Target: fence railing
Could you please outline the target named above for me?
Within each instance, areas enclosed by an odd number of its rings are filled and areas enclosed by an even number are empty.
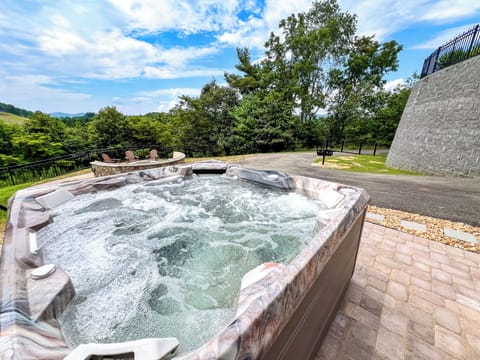
[[[467,59],[480,54],[480,25],[478,25],[456,37],[452,40],[436,49],[427,59],[425,59],[420,78],[422,78],[439,70]]]
[[[92,161],[98,160],[103,161],[101,154],[104,153],[108,154],[111,158],[124,159],[126,150],[130,150],[135,151],[140,158],[146,157],[151,149],[157,149],[159,158],[168,158],[172,156],[174,150],[183,152],[189,157],[195,157],[204,156],[208,152],[208,148],[190,147],[178,147],[173,148],[156,145],[131,145],[126,147],[114,147],[88,150],[76,153],[29,163],[4,167],[0,167],[0,187],[38,181],[48,179],[80,170],[89,168]],[[371,154],[375,155],[377,152],[377,146],[381,149],[380,152],[385,152],[389,148],[389,144],[374,143],[372,142],[368,143],[356,141],[348,141],[344,140],[340,143],[334,144],[328,142],[317,146],[317,153],[320,155],[327,155],[334,152],[340,152],[356,154]]]
[[[117,147],[89,150],[25,164],[9,166],[0,168],[0,186],[7,186],[47,179],[80,170],[90,168],[90,161],[98,160],[102,160],[101,154],[105,153],[114,158],[124,159],[126,150],[131,150],[139,152],[143,152],[141,156],[147,155],[151,149],[157,149],[159,158],[167,158],[171,156],[173,149],[158,146],[154,145],[150,146],[141,146],[133,145],[126,147]]]
[[[375,156],[378,154],[387,154],[390,144],[379,142],[369,142],[353,141],[347,142],[346,138],[342,142],[334,144],[326,142],[321,145],[317,145],[316,148],[317,155],[323,157],[322,161],[322,165],[324,164],[326,156],[331,156],[335,153],[345,153],[357,155],[371,155]]]

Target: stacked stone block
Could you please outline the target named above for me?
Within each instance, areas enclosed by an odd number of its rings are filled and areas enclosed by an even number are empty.
[[[458,176],[480,177],[480,55],[434,73],[418,81],[413,88],[400,122],[386,162],[387,166],[401,169],[417,171],[429,174],[446,174]]]

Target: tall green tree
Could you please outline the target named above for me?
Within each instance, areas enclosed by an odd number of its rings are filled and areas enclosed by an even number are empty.
[[[243,95],[254,93],[262,87],[262,67],[258,64],[252,63],[251,56],[248,48],[236,48],[239,63],[234,67],[244,75],[225,73],[224,77],[230,87],[236,89]]]
[[[377,143],[388,145],[392,142],[398,125],[413,85],[413,81],[409,80],[407,84],[399,86],[391,90],[386,90],[383,88],[378,88],[366,95],[362,102],[365,104],[358,109],[361,109],[352,113],[345,128],[345,134],[347,138],[354,139],[360,142]]]
[[[279,27],[282,35],[271,34],[266,44],[266,55],[265,66],[271,69],[274,76],[272,80],[274,87],[283,89],[288,101],[296,107],[300,117],[304,121],[313,119],[321,108],[325,108],[325,99],[328,89],[329,73],[348,53],[352,39],[356,29],[356,21],[355,16],[341,10],[336,0],[327,0],[323,1],[315,1],[312,5],[311,9],[304,13],[294,14],[285,19],[280,21]]]
[[[33,161],[50,158],[62,155],[65,153],[62,142],[52,142],[47,134],[43,133],[28,133],[16,136],[11,140],[15,149],[15,153],[21,156],[24,160]]]
[[[406,86],[400,86],[387,93],[383,106],[378,111],[375,115],[375,125],[374,132],[376,140],[377,141],[384,144],[391,144],[394,138],[396,130],[400,121],[411,91],[412,82],[407,82]]]
[[[14,124],[9,124],[4,122],[0,120],[0,166],[6,166],[18,164],[23,160],[14,151],[13,138],[22,133],[22,126]]]
[[[58,156],[66,153],[65,142],[67,137],[65,125],[59,120],[41,112],[37,111],[31,115],[31,118],[24,125],[23,131],[15,135],[12,139],[12,143],[15,150],[15,154],[25,160],[33,161]]]
[[[289,149],[294,149],[295,145],[295,121],[296,117],[292,114],[292,104],[284,101],[284,94],[274,90],[266,92],[259,92],[244,97],[241,103],[232,113],[236,120],[237,125],[234,130],[234,153],[279,151]]]
[[[172,112],[176,120],[177,135],[182,147],[195,149],[198,152],[210,155],[223,154],[230,154],[232,147],[232,140],[233,130],[235,126],[235,118],[231,115],[231,111],[237,106],[239,99],[238,93],[233,89],[229,87],[219,86],[214,80],[202,87],[200,97],[180,96],[180,103]]]
[[[130,127],[129,129],[127,118],[114,107],[106,107],[99,110],[98,114],[88,123],[88,134],[91,143],[99,147],[106,147],[130,144],[131,138]]]
[[[128,126],[130,130],[132,143],[133,142],[138,145],[142,145],[146,146],[150,145],[154,145],[158,143],[159,136],[160,130],[160,124],[156,120],[151,117],[147,116],[141,116],[137,115],[135,116],[128,116],[127,118]]]
[[[374,99],[385,82],[384,77],[388,72],[397,70],[398,65],[397,56],[402,47],[394,41],[380,43],[369,37],[355,36],[356,28],[356,16],[342,11],[336,0],[325,0],[314,2],[308,11],[290,16],[279,23],[280,34],[272,33],[265,45],[265,60],[253,62],[247,49],[236,49],[239,63],[236,67],[240,74],[225,74],[228,84],[237,89],[243,94],[257,97],[257,101],[248,98],[248,109],[253,103],[261,107],[283,108],[282,115],[278,121],[285,122],[286,109],[290,106],[290,123],[295,122],[296,115],[304,122],[314,121],[314,125],[304,126],[297,123],[293,138],[300,146],[310,144],[320,137],[325,136],[339,140],[345,136],[345,129],[350,121],[360,125],[362,118],[365,123],[362,131],[369,132],[367,124],[372,112],[378,111],[380,99]],[[320,110],[329,112],[328,121],[318,120],[318,114]],[[247,123],[253,120],[242,119],[243,113],[241,108],[236,113],[237,121]],[[305,137],[307,128],[314,132],[314,136]],[[274,122],[268,122],[267,127],[275,128]],[[258,115],[256,126],[262,127]],[[330,128],[325,135],[324,123]],[[270,104],[263,102],[267,98],[274,103]],[[286,126],[276,126],[284,130]],[[274,91],[275,96],[267,95]],[[258,109],[258,113],[267,114]]]
[[[66,127],[64,123],[60,120],[38,111],[32,114],[30,120],[25,122],[24,127],[26,133],[31,134],[46,134],[51,142],[62,142],[65,138],[66,131]]]
[[[368,123],[369,114],[377,112],[383,96],[381,89],[385,84],[384,76],[389,72],[397,70],[398,66],[397,56],[403,47],[394,41],[379,43],[371,37],[355,37],[352,42],[350,52],[343,60],[342,64],[330,71],[328,84],[330,89],[326,98],[326,103],[330,117],[330,137],[334,140],[341,140],[345,135],[344,131],[349,122],[363,118],[367,121],[364,130],[368,130]]]

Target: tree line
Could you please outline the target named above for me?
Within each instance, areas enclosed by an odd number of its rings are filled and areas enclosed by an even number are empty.
[[[264,58],[253,62],[249,48],[237,48],[237,73],[225,73],[226,86],[221,86],[214,80],[204,85],[199,96],[180,96],[179,103],[167,113],[157,112],[134,116],[126,116],[113,107],[102,108],[96,114],[88,113],[84,117],[60,119],[38,112],[28,114],[29,119],[23,126],[0,123],[0,166],[32,161],[93,148],[118,146],[158,144],[187,151],[191,155],[224,155],[312,148],[327,141],[331,144],[339,143],[346,138],[357,142],[390,144],[410,92],[411,82],[390,92],[384,89],[386,74],[398,68],[398,54],[403,47],[394,41],[381,43],[370,37],[356,35],[356,16],[341,10],[336,0],[314,1],[309,11],[293,14],[279,23],[279,33],[271,33],[265,45]]]

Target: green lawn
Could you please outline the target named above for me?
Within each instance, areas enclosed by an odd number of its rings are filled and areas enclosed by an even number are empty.
[[[387,154],[379,154],[375,156],[371,155],[351,155],[331,156],[325,158],[325,168],[357,172],[366,172],[380,174],[393,174],[416,175],[421,175],[420,173],[395,169],[387,167],[385,165]],[[320,157],[314,161],[321,165],[322,161],[322,157]]]
[[[28,187],[32,186],[34,183],[24,183],[17,185],[4,187],[0,188],[0,204],[6,206],[9,198],[14,195],[15,192]],[[6,212],[2,210],[0,210],[0,224],[5,223],[6,221]]]
[[[8,199],[12,196],[18,191],[36,184],[39,184],[55,180],[67,178],[78,175],[80,175],[91,172],[89,168],[71,173],[59,176],[54,178],[46,179],[36,182],[31,182],[10,186],[0,187],[0,204],[6,206],[7,206]],[[0,209],[0,232],[1,232],[6,222],[6,212]]]
[[[0,121],[4,121],[5,123],[22,125],[29,119],[22,117],[13,114],[2,112],[0,112]]]

